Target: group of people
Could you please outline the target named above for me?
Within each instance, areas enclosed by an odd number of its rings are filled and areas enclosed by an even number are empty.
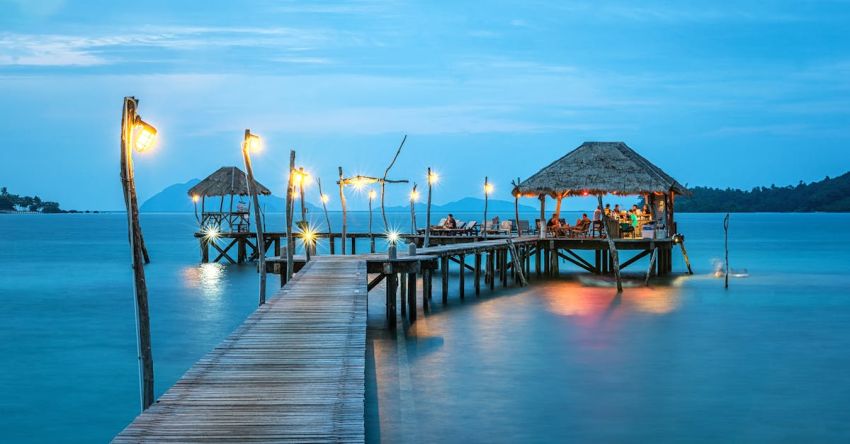
[[[635,205],[627,210],[622,210],[619,204],[615,204],[612,210],[611,204],[606,204],[604,208],[599,205],[594,212],[591,220],[585,212],[572,227],[558,218],[558,214],[553,214],[546,224],[548,231],[558,234],[570,230],[586,230],[590,227],[592,223],[601,222],[603,214],[609,218],[618,221],[622,227],[631,227],[635,230],[638,230],[641,224],[647,222],[650,217],[650,212],[648,206],[644,205],[642,209]]]

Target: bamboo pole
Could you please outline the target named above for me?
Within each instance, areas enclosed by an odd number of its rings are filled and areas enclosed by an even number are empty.
[[[723,226],[724,224],[724,236],[725,258],[725,281],[724,288],[728,289],[729,283],[729,271],[728,238],[728,232],[730,215],[731,214],[727,213],[724,219]]]
[[[540,219],[538,228],[539,234],[539,238],[544,239],[546,236],[546,229],[545,204],[545,194],[539,195],[540,205]]]
[[[432,176],[431,167],[427,167],[427,175],[428,191],[426,211],[426,223],[425,234],[424,238],[423,247],[427,248],[430,244],[431,218],[432,187]]]
[[[415,210],[415,204],[417,192],[417,184],[414,182],[412,191],[410,197],[411,226],[411,234],[414,235],[416,234],[416,227],[417,229]]]
[[[488,188],[489,183],[488,176],[485,176],[484,187],[484,192],[485,196],[484,203],[484,222],[483,220],[484,228],[484,232],[483,236],[486,241],[488,236],[487,229],[487,222],[488,204],[488,200],[489,195]]]
[[[289,175],[287,183],[286,200],[286,254],[287,258],[286,263],[286,281],[289,282],[292,278],[294,271],[293,256],[294,258],[294,244],[292,227],[293,217],[293,198],[294,187],[293,180],[293,174],[295,167],[295,162],[296,152],[290,149]]]
[[[520,237],[522,236],[522,230],[520,226],[519,213],[519,203],[518,205],[520,195],[518,191],[514,192],[515,203],[514,201],[515,213],[515,218],[517,226],[517,236]],[[514,188],[517,189],[520,182],[519,176],[514,184]]]
[[[138,103],[134,97],[125,97],[122,115],[120,152],[121,168],[121,180],[127,209],[128,223],[128,235],[131,248],[131,264],[134,276],[133,287],[135,306],[138,359],[139,363],[140,391],[141,410],[144,411],[154,403],[154,374],[151,342],[148,297],[145,275],[143,265],[144,261],[143,244],[138,216],[138,206],[135,186],[132,156],[133,144],[132,138],[134,125],[137,117],[136,112]]]
[[[322,203],[323,211],[326,221],[326,225],[329,236],[329,243],[331,244],[329,247],[332,255],[334,251],[333,245],[334,241],[332,233],[333,233],[331,226],[326,204],[327,202],[327,196],[323,192],[320,178],[317,177],[317,184],[320,196],[320,199]]]
[[[252,164],[249,151],[250,147],[250,139],[253,137],[249,129],[245,129],[242,147],[243,158],[246,170],[248,190],[252,200],[254,207],[257,252],[259,273],[259,306],[264,305],[266,300],[266,278],[265,255],[265,239],[264,239],[262,218],[257,193],[256,184],[253,173]]]
[[[344,185],[345,187],[343,172],[342,166],[338,167],[339,177],[339,190],[340,200],[342,212],[341,245],[341,250],[343,255],[347,254],[346,253],[346,247],[347,215],[346,202],[344,192]]]
[[[299,179],[298,183],[299,189],[301,213],[301,220],[299,224],[302,234],[302,239],[304,232],[307,228],[305,196],[304,189],[305,175],[303,167],[299,167]],[[305,257],[308,262],[311,258],[311,249],[307,242],[302,241],[305,252]]]
[[[372,222],[373,218],[372,203],[373,202],[372,191],[370,190],[368,198],[369,217],[368,220],[368,232],[370,240],[370,253],[374,253],[374,241],[372,229]]]
[[[603,213],[602,217],[604,234],[608,242],[609,250],[613,264],[613,269],[615,276],[617,288],[617,294],[622,293],[623,290],[619,264],[619,257],[615,242],[610,235],[608,228],[609,217]],[[599,206],[604,208],[601,194],[597,194]]]

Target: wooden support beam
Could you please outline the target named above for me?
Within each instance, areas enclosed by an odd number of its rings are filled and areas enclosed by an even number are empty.
[[[628,266],[639,260],[644,257],[650,254],[652,250],[645,250],[641,252],[640,252],[633,257],[626,261],[620,265],[620,270],[623,270]]]
[[[456,263],[466,269],[470,271],[474,271],[474,267],[468,264],[467,264],[460,259],[453,257],[450,256],[449,259],[452,262]]]
[[[367,291],[370,291],[380,283],[384,279],[386,275],[382,274],[378,274],[375,278],[370,281],[367,286]]]
[[[462,265],[459,268],[459,294],[461,299],[464,299],[465,295],[465,270],[466,272],[465,256],[464,254],[460,254],[458,262]]]
[[[407,284],[406,273],[402,273],[399,280],[400,286],[399,296],[400,302],[400,313],[403,320],[407,315],[407,305],[406,301],[407,297]]]
[[[449,263],[449,256],[442,256],[441,261],[441,272],[442,276],[441,289],[442,293],[441,296],[443,304],[447,304],[448,300],[448,295]]]
[[[422,271],[423,291],[423,310],[427,312],[430,308],[430,304],[432,297],[432,272],[431,268],[427,268]]]
[[[594,269],[591,267],[573,258],[559,252],[556,254],[561,258],[585,270],[586,271],[593,273]],[[565,250],[568,251],[570,250]]]
[[[225,249],[223,249],[214,241],[210,242],[210,245],[220,253],[212,262],[217,262],[223,258],[225,258],[232,264],[238,263],[230,257],[227,252],[232,246],[236,244],[236,239],[232,239]]]
[[[396,326],[397,319],[396,308],[398,276],[396,273],[392,273],[386,276],[386,296],[387,320],[389,329],[394,330]]]
[[[474,291],[477,297],[480,293],[480,287],[481,265],[481,252],[476,252],[474,256]]]
[[[409,315],[409,320],[411,323],[416,321],[417,315],[416,297],[417,289],[417,277],[416,273],[407,273],[407,292]]]

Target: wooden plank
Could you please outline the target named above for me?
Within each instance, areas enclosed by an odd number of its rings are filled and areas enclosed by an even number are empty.
[[[115,438],[114,442],[364,442],[365,351],[366,331],[366,265],[363,259],[322,256],[311,261],[280,290],[277,296],[256,311],[222,343],[198,362],[148,410],[139,416]]]

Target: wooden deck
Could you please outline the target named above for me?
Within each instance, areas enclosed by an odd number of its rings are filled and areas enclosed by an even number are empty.
[[[365,440],[364,416],[367,295],[366,262],[358,257],[325,256],[314,259],[283,288],[278,296],[260,308],[223,342],[198,362],[148,410],[139,416],[115,438],[114,442],[361,442]]]

